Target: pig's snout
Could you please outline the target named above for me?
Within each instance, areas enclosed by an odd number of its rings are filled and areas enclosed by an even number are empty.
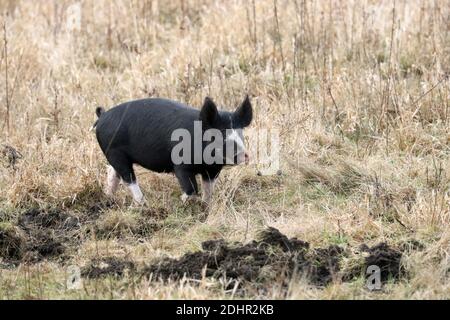
[[[236,159],[235,163],[238,164],[243,164],[248,165],[250,161],[250,157],[248,153],[246,152],[242,152],[236,156]]]

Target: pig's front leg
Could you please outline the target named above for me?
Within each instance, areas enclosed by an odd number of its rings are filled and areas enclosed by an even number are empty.
[[[198,187],[196,179],[194,173],[185,168],[181,167],[175,167],[175,174],[180,184],[183,191],[181,198],[182,202],[185,203],[190,200],[195,200],[199,197],[197,196],[198,192]]]
[[[133,182],[127,185],[129,189],[132,194],[134,202],[139,205],[143,205],[146,202],[143,194],[136,180]]]

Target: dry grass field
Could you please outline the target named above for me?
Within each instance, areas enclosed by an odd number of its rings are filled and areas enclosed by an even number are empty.
[[[450,299],[450,37],[450,3],[445,0],[351,0],[232,0],[52,1],[1,0],[0,80],[0,299],[200,299],[207,298],[340,299]],[[180,202],[181,191],[173,175],[157,174],[138,168],[137,173],[148,203],[145,207],[132,206],[129,192],[122,186],[113,201],[102,194],[107,163],[90,128],[96,119],[94,111],[98,105],[108,108],[122,102],[145,97],[166,97],[200,107],[205,96],[210,96],[225,109],[233,110],[248,92],[251,96],[255,116],[252,128],[275,128],[280,131],[280,175],[259,176],[257,164],[226,169],[222,173],[210,208]],[[368,290],[364,270],[370,263],[382,266],[382,289]]]

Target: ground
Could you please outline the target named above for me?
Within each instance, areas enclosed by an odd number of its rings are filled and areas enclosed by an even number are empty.
[[[234,1],[187,0],[175,1],[2,1],[1,25],[0,100],[0,298],[59,299],[267,298],[284,299],[450,299],[449,122],[450,92],[450,8],[445,1],[312,1],[308,0]],[[129,193],[123,186],[112,200],[103,193],[107,163],[91,131],[97,105],[107,108],[129,100],[147,97],[167,97],[199,108],[206,95],[212,97],[224,109],[233,110],[247,93],[251,96],[255,117],[247,136],[250,142],[261,128],[278,129],[280,168],[272,175],[259,175],[263,167],[258,163],[223,170],[210,208],[194,203],[184,205],[180,199],[181,191],[173,175],[156,174],[137,167],[137,176],[148,202],[145,207],[133,206]],[[366,270],[371,264],[381,268],[381,288],[370,291]]]

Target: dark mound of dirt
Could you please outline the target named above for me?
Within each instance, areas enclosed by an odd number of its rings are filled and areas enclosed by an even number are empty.
[[[88,265],[81,270],[81,276],[93,279],[109,276],[113,276],[118,277],[123,276],[127,272],[132,272],[135,270],[135,266],[134,262],[128,260],[122,259],[115,257],[106,257],[92,260],[89,265]]]
[[[84,211],[79,211],[75,214],[70,209],[54,208],[45,209],[36,207],[27,209],[18,214],[16,222],[8,222],[8,227],[0,225],[0,256],[7,264],[16,265],[21,262],[35,263],[45,259],[67,259],[66,251],[78,244],[91,232],[95,233],[97,237],[103,238],[128,236],[133,237],[146,237],[163,227],[163,220],[168,216],[169,212],[163,208],[147,209],[141,210],[134,220],[112,221],[104,223],[99,218],[102,210],[115,204],[106,200],[100,203],[95,204],[93,200],[88,203],[85,195],[80,195],[71,207],[77,207],[81,202],[91,204],[96,207],[82,207]]]
[[[275,279],[288,280],[296,272],[307,274],[311,282],[317,285],[323,285],[328,283],[332,280],[332,276],[339,271],[339,260],[344,251],[340,248],[334,246],[309,252],[309,244],[295,238],[289,239],[274,228],[270,228],[261,233],[258,241],[253,241],[247,244],[236,243],[232,245],[227,244],[224,240],[212,240],[202,243],[202,251],[187,254],[178,259],[166,258],[145,268],[144,274],[165,280],[170,279],[178,280],[185,275],[189,278],[200,279],[204,276],[218,278],[225,276],[229,279],[260,283],[266,283]]]
[[[26,244],[26,254],[23,260],[30,262],[37,262],[45,258],[57,257],[61,255],[65,252],[66,246],[63,244],[64,240],[61,236],[57,237],[54,233],[42,230],[34,230],[29,236],[29,238]]]
[[[294,238],[289,239],[274,228],[268,228],[259,235],[258,239],[247,244],[237,243],[230,244],[222,239],[202,242],[202,251],[185,254],[178,259],[164,258],[159,261],[144,268],[143,274],[153,279],[176,280],[183,278],[201,279],[205,276],[216,278],[225,277],[229,279],[239,280],[242,286],[250,285],[262,288],[266,285],[276,282],[286,287],[293,275],[302,275],[312,284],[318,286],[325,286],[335,280],[352,281],[355,277],[366,276],[366,269],[373,264],[381,269],[381,281],[385,282],[389,279],[397,280],[407,274],[401,265],[402,251],[391,247],[385,243],[381,243],[372,247],[364,245],[359,249],[366,255],[364,259],[357,262],[356,266],[347,271],[343,265],[343,258],[350,258],[350,251],[335,245],[323,248],[311,249],[308,243]]]
[[[381,268],[381,281],[387,281],[391,277],[397,279],[404,275],[405,271],[401,265],[402,252],[396,249],[392,248],[386,243],[381,243],[368,249],[367,251],[369,254],[365,259],[365,266],[375,265]]]
[[[22,258],[24,252],[25,242],[25,238],[18,228],[12,227],[7,227],[0,229],[0,257],[8,261],[14,261],[18,260]]]
[[[27,236],[26,247],[26,253],[23,259],[28,262],[36,262],[46,258],[51,258],[58,257],[64,254],[66,247],[65,243],[73,242],[76,238],[75,231],[79,229],[80,223],[78,218],[70,214],[59,209],[54,208],[47,210],[32,208],[20,214],[18,221],[18,226],[24,230]]]
[[[303,271],[307,271],[308,275],[310,278],[311,283],[319,285],[325,285],[336,279],[340,278],[340,261],[345,254],[344,249],[335,245],[333,245],[326,248],[320,248],[312,250],[312,254],[310,254],[307,260],[306,267]]]
[[[303,241],[296,238],[289,239],[288,237],[284,235],[278,230],[272,227],[270,227],[260,233],[259,235],[260,245],[276,246],[280,247],[284,251],[292,251],[305,250],[309,249],[309,243]]]
[[[22,261],[27,262],[37,262],[46,258],[54,258],[63,255],[66,249],[66,244],[74,242],[77,238],[76,233],[79,229],[80,225],[78,218],[68,213],[58,209],[52,209],[46,210],[35,208],[31,208],[20,214],[16,225],[9,228],[0,228],[0,256],[8,262],[14,264]]]
[[[37,228],[41,228],[63,230],[71,230],[79,226],[79,220],[75,217],[65,212],[58,209],[50,209],[47,211],[35,208],[33,208],[28,210],[21,214],[18,221],[18,225],[25,230],[29,230]]]
[[[380,268],[381,276],[381,281],[384,283],[390,279],[398,280],[402,277],[406,276],[406,271],[401,264],[403,253],[398,249],[390,247],[388,244],[383,242],[371,247],[364,244],[360,247],[360,251],[366,254],[364,262],[352,269],[343,276],[344,280],[348,281],[356,277],[362,276],[367,277],[366,270],[371,266],[377,266]]]

